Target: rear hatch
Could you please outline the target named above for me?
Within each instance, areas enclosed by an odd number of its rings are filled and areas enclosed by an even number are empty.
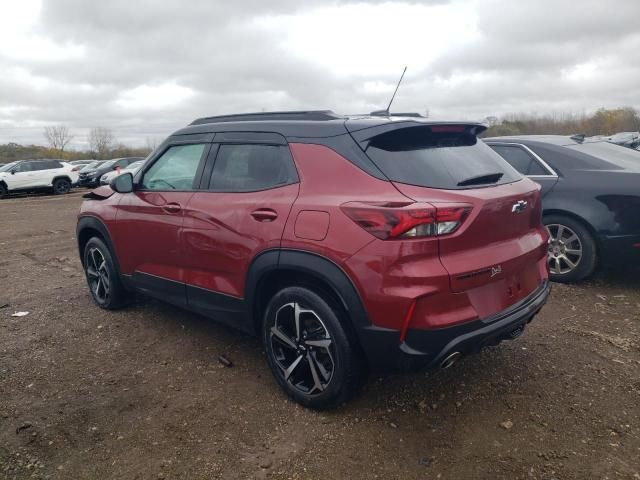
[[[419,124],[410,122],[390,129],[388,124],[380,134],[373,129],[351,132],[368,156],[391,181],[400,192],[414,201],[433,205],[438,212],[457,211],[462,208],[467,211],[453,231],[438,235],[440,260],[449,274],[452,292],[472,292],[479,311],[489,313],[497,307],[512,304],[535,290],[542,280],[541,261],[546,255],[546,235],[541,225],[540,186],[522,176],[475,136],[485,128],[477,124]]]

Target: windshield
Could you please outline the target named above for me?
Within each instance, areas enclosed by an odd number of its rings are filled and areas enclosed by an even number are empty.
[[[383,173],[392,181],[425,187],[449,189],[488,187],[518,181],[522,176],[502,158],[483,142],[478,140],[475,134],[454,130],[449,127],[432,126],[432,127],[419,126],[398,129],[375,136],[370,141],[365,151]]]
[[[80,171],[86,171],[94,169],[100,162],[96,161],[94,161],[82,167]]]
[[[569,148],[585,153],[602,161],[602,169],[626,170],[640,172],[640,152],[636,150],[626,147],[607,142],[591,142],[579,144],[567,146]]]
[[[17,160],[16,162],[11,162],[11,163],[0,166],[0,172],[4,172],[8,171],[14,166],[18,164]]]
[[[111,160],[100,163],[101,164],[97,165],[97,168],[101,169],[110,167],[116,163],[116,160]]]
[[[137,161],[132,163],[125,169],[128,170],[136,170],[140,168],[144,162],[145,161]]]

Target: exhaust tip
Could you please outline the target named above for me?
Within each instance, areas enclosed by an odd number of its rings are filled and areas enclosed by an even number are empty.
[[[458,351],[456,351],[447,356],[441,363],[440,366],[441,369],[446,369],[450,367],[460,359],[462,355],[462,353]]]

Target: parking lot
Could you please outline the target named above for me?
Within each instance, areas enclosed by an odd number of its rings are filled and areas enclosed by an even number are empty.
[[[640,274],[636,271],[600,273],[592,280],[576,286],[555,285],[551,300],[521,338],[467,358],[447,370],[379,377],[374,374],[358,398],[331,413],[308,411],[288,400],[272,378],[259,341],[191,314],[149,299],[139,298],[137,304],[117,312],[102,311],[93,304],[85,284],[74,237],[76,217],[83,191],[67,195],[13,198],[0,201],[0,305],[9,304],[0,310],[0,478],[242,479],[247,478],[301,479],[324,478],[435,479],[439,478],[640,479]],[[230,368],[217,361],[221,353],[234,363]],[[10,315],[19,311],[30,313],[19,318]]]

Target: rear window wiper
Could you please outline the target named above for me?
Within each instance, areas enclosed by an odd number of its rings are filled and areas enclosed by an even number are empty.
[[[483,184],[488,184],[497,183],[502,177],[504,173],[498,173],[494,173],[484,174],[468,178],[457,183],[457,186],[465,186]]]

